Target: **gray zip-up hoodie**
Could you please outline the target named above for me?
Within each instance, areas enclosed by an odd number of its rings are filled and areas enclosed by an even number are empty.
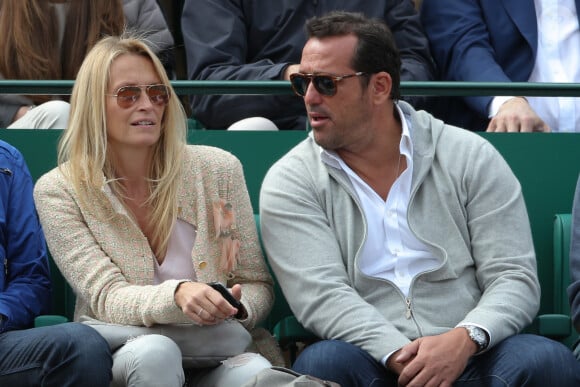
[[[479,135],[443,123],[425,112],[418,112],[404,102],[398,102],[411,128],[414,170],[407,217],[410,228],[414,235],[428,245],[442,263],[436,270],[421,273],[414,278],[407,298],[392,282],[364,275],[359,268],[359,255],[368,230],[361,206],[347,175],[321,161],[319,148],[310,135],[270,168],[262,185],[260,207],[263,242],[274,272],[295,315],[304,326],[320,337],[348,341],[370,353],[377,361],[418,337],[444,333],[463,322],[481,325],[491,334],[490,347],[527,326],[539,310],[540,294],[532,236],[520,185],[510,168],[495,148]]]

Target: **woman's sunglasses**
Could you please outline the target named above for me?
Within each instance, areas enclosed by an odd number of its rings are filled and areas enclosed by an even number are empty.
[[[290,75],[290,80],[292,88],[296,95],[304,97],[311,81],[316,89],[320,94],[327,96],[332,96],[336,94],[338,82],[344,79],[365,75],[367,73],[361,72],[357,72],[352,74],[338,76],[322,74],[312,74],[294,73]]]
[[[159,105],[165,105],[168,103],[170,95],[170,91],[168,86],[161,84],[155,84],[153,85],[142,85],[124,86],[117,89],[115,94],[111,94],[107,96],[116,97],[118,106],[122,108],[128,108],[134,105],[140,98],[142,90],[144,89],[152,104]]]

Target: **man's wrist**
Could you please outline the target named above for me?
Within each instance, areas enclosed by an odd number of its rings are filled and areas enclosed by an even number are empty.
[[[483,351],[488,347],[489,343],[489,339],[485,330],[477,326],[473,325],[462,325],[463,328],[466,329],[469,337],[475,344],[477,348],[475,354],[481,353]]]

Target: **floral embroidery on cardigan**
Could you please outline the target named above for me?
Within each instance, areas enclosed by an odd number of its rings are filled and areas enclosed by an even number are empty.
[[[235,227],[235,213],[231,203],[227,202],[223,199],[218,200],[213,202],[213,212],[216,237],[221,240],[222,248],[220,260],[220,269],[227,273],[234,271],[239,257],[240,241],[234,237],[232,231]]]

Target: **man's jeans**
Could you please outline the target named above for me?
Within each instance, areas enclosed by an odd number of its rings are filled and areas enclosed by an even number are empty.
[[[67,323],[58,325],[15,331],[11,331],[0,334],[0,386],[56,386],[60,387],[73,386],[109,386],[111,379],[112,360],[107,342],[93,328],[80,323]]]
[[[454,386],[468,387],[493,386],[502,387],[509,386],[513,387],[530,386],[545,387],[549,386],[568,387],[580,386],[580,364],[569,349],[560,343],[536,335],[520,334],[506,339],[486,352],[471,359],[462,375],[455,381]],[[352,344],[334,340],[326,340],[308,346],[300,355],[292,367],[297,372],[336,382],[347,387],[362,387],[397,386],[397,376],[389,371],[367,353]]]

